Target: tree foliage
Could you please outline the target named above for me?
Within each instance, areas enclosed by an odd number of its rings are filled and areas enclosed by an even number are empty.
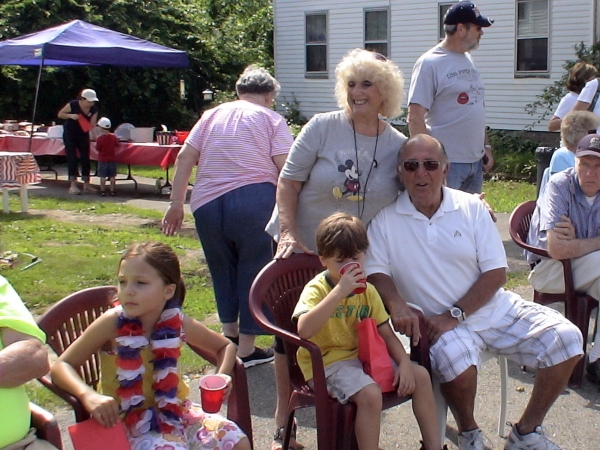
[[[536,121],[527,128],[531,128],[553,114],[554,107],[567,92],[566,83],[568,78],[569,70],[578,62],[585,62],[591,64],[600,70],[600,41],[598,41],[588,47],[582,41],[574,46],[576,59],[567,61],[563,65],[565,72],[561,78],[543,89],[542,93],[536,96],[536,101],[526,105],[526,111],[531,115],[537,115]]]
[[[130,122],[138,126],[156,126],[164,123],[171,128],[187,128],[193,124],[203,106],[201,92],[208,87],[217,92],[232,90],[239,74],[247,64],[259,64],[272,69],[272,8],[270,0],[91,0],[84,2],[73,0],[7,0],[0,3],[0,40],[16,37],[78,19],[170,47],[188,51],[191,63],[190,69],[125,68],[112,66],[49,68],[43,69],[36,121],[48,123],[56,118],[57,111],[86,87],[95,88],[100,99],[101,114],[110,117],[113,123]],[[33,106],[38,69],[14,66],[3,66],[0,72],[0,117],[24,120],[31,116]],[[179,99],[179,79],[185,80],[187,91],[186,99]]]

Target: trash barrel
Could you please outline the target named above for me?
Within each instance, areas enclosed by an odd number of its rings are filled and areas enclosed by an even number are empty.
[[[538,197],[544,172],[545,169],[549,167],[552,155],[556,149],[555,147],[537,147],[535,151],[535,157],[537,165],[537,176],[536,180],[537,188],[537,195]]]

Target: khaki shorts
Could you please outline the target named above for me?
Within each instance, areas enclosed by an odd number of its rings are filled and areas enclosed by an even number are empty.
[[[357,358],[334,363],[325,368],[325,374],[328,392],[331,397],[336,399],[343,404],[347,403],[351,397],[368,385],[375,383],[371,377],[364,372],[361,362]],[[312,378],[308,383],[311,388],[315,387]]]

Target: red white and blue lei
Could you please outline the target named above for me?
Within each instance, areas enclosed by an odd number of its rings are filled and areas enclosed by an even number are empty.
[[[119,386],[116,392],[121,401],[121,410],[125,415],[124,422],[132,436],[136,437],[151,431],[167,434],[183,432],[184,401],[177,397],[179,382],[178,360],[181,352],[183,315],[176,301],[171,298],[167,303],[151,334],[150,342],[145,336],[141,321],[136,318],[127,317],[124,311],[120,313],[117,323],[118,330],[117,343],[117,375]],[[153,381],[152,388],[155,394],[154,403],[151,407],[144,407],[143,377],[145,369],[141,355],[141,349],[149,344],[151,345],[153,372]]]

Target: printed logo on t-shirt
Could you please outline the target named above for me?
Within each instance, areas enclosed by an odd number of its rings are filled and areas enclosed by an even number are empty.
[[[457,102],[462,105],[467,104],[469,101],[469,95],[465,92],[461,92],[457,97]]]
[[[462,233],[461,235],[460,231],[456,230],[454,234],[454,237],[462,237]]]
[[[349,200],[354,201],[361,201],[363,197],[360,194],[361,187],[360,182],[360,177],[363,173],[357,167],[354,161],[350,159],[347,159],[344,164],[338,165],[338,172],[345,174],[345,179],[343,185],[343,189],[337,186],[333,188],[333,196],[338,199],[345,197]]]
[[[370,305],[339,305],[329,318],[338,318],[355,317],[360,319],[365,318],[370,316]]]

